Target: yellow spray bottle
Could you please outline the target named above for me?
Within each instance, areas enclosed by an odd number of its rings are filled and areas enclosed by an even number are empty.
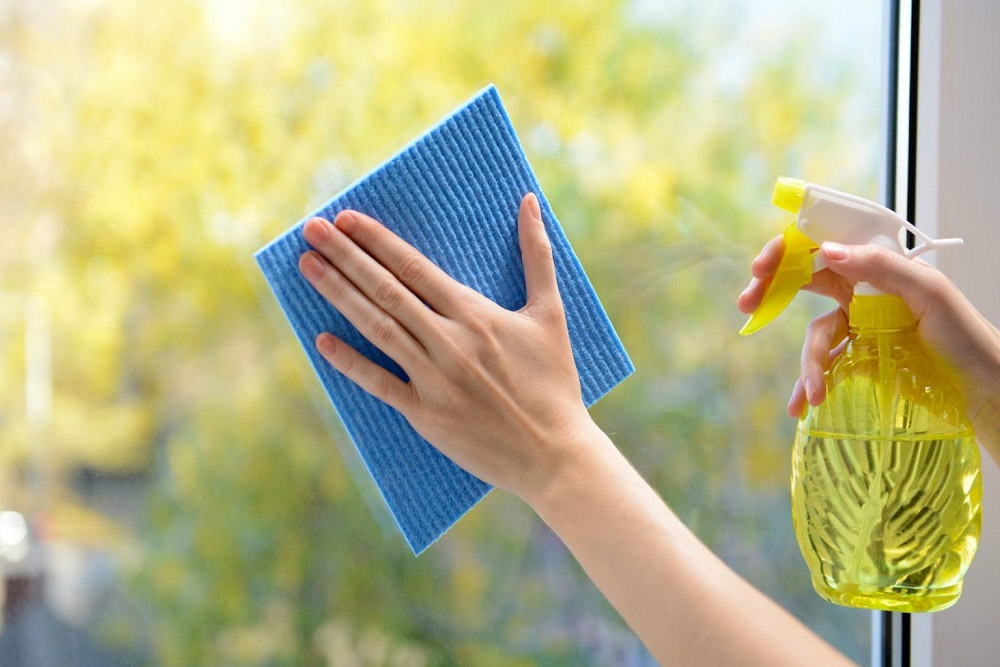
[[[792,508],[794,531],[817,593],[826,600],[848,606],[904,612],[938,611],[955,603],[961,594],[962,580],[978,546],[981,522],[981,483],[979,451],[958,390],[919,343],[914,318],[902,300],[859,283],[850,304],[848,344],[826,373],[827,398],[818,406],[810,406],[799,419],[792,458]],[[849,194],[783,177],[774,188],[774,204],[798,215],[784,231],[785,253],[760,305],[740,332],[747,336],[774,319],[822,266],[814,252],[824,240],[853,245],[876,242],[910,258],[932,249],[962,244],[960,239],[933,240],[889,209]],[[906,249],[906,232],[910,231],[922,242],[916,248]]]

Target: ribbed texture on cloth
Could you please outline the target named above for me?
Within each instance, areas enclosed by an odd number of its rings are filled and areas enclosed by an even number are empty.
[[[302,235],[303,222],[316,215],[332,221],[339,211],[351,208],[371,215],[429,257],[448,274],[511,311],[523,307],[526,297],[517,232],[517,216],[521,198],[530,191],[537,195],[554,254],[556,270],[584,400],[591,405],[635,370],[538,184],[494,86],[489,86],[388,160],[256,253],[256,260],[411,549],[418,554],[437,539],[492,488],[458,467],[418,435],[398,412],[365,393],[333,369],[317,352],[313,343],[320,332],[330,331],[377,363],[405,379],[400,368],[366,340],[299,274],[298,259],[309,247]]]

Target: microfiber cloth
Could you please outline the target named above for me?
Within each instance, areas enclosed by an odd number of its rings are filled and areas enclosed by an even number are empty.
[[[316,215],[332,221],[339,211],[350,208],[371,215],[427,256],[448,274],[511,311],[521,308],[527,299],[517,233],[517,215],[521,198],[530,191],[538,196],[543,220],[553,248],[556,271],[584,401],[589,406],[635,370],[539,186],[494,86],[488,86],[396,154],[256,253],[258,264],[411,549],[419,555],[490,491],[490,486],[458,467],[417,434],[398,412],[364,392],[330,366],[317,352],[313,343],[318,334],[328,330],[401,378],[406,377],[398,366],[366,339],[299,275],[298,259],[309,247],[302,235],[303,222]]]

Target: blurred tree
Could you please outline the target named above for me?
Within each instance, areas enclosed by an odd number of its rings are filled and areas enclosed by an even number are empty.
[[[62,503],[80,503],[70,484],[76,471],[149,476],[142,520],[104,544],[127,574],[97,631],[109,642],[141,648],[158,664],[344,664],[373,665],[650,664],[646,655],[548,532],[512,498],[491,497],[419,561],[398,540],[361,464],[338,428],[251,262],[251,252],[486,83],[497,83],[544,187],[639,369],[636,375],[595,408],[595,415],[683,518],[735,567],[859,660],[863,656],[868,617],[817,604],[791,537],[786,485],[792,425],[781,417],[806,312],[796,311],[764,336],[738,343],[734,298],[745,282],[747,259],[780,224],[767,203],[772,177],[786,171],[869,195],[874,181],[878,102],[859,122],[847,113],[859,83],[850,66],[816,62],[816,33],[802,29],[757,54],[726,51],[743,18],[738,11],[715,15],[709,28],[695,12],[660,21],[643,14],[644,3],[392,1],[176,2],[7,3],[2,48],[18,85],[8,91],[0,136],[17,148],[0,158],[5,244],[0,250],[0,288],[40,296],[52,305],[54,408],[45,454]],[[0,414],[0,450],[6,478],[24,476],[29,457],[23,427]],[[23,343],[0,340],[5,367],[15,367]],[[3,380],[3,410],[18,411],[17,386]],[[732,83],[719,73],[749,58],[745,76]],[[74,532],[66,519],[54,531]]]

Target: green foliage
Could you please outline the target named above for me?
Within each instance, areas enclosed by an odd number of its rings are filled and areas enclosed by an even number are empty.
[[[734,303],[755,250],[781,226],[768,201],[772,177],[787,172],[869,195],[873,184],[878,92],[859,88],[850,66],[818,68],[808,28],[748,55],[747,75],[727,82],[725,52],[742,16],[716,16],[710,31],[695,12],[664,22],[642,20],[632,3],[403,1],[260,3],[178,1],[166,3],[57,3],[47,9],[16,4],[3,28],[5,53],[21,77],[12,98],[22,112],[2,127],[17,150],[2,158],[4,234],[22,253],[0,248],[0,287],[42,298],[52,307],[53,413],[43,435],[49,456],[46,476],[74,503],[69,477],[82,466],[107,475],[143,473],[150,478],[141,519],[105,545],[125,574],[119,595],[143,613],[111,620],[132,630],[109,634],[144,650],[159,664],[556,665],[643,659],[632,639],[555,539],[516,500],[491,497],[420,560],[409,555],[319,390],[251,262],[252,251],[487,82],[497,83],[544,188],[637,366],[638,373],[594,409],[600,423],[685,520],[741,572],[856,657],[863,656],[867,619],[816,604],[792,540],[786,488],[792,425],[782,414],[808,309],[797,307],[766,333],[743,342]],[[25,423],[5,415],[0,427],[5,502],[14,503],[30,459]],[[18,414],[23,340],[0,339],[4,413]],[[859,120],[849,113],[851,95],[874,108]]]

